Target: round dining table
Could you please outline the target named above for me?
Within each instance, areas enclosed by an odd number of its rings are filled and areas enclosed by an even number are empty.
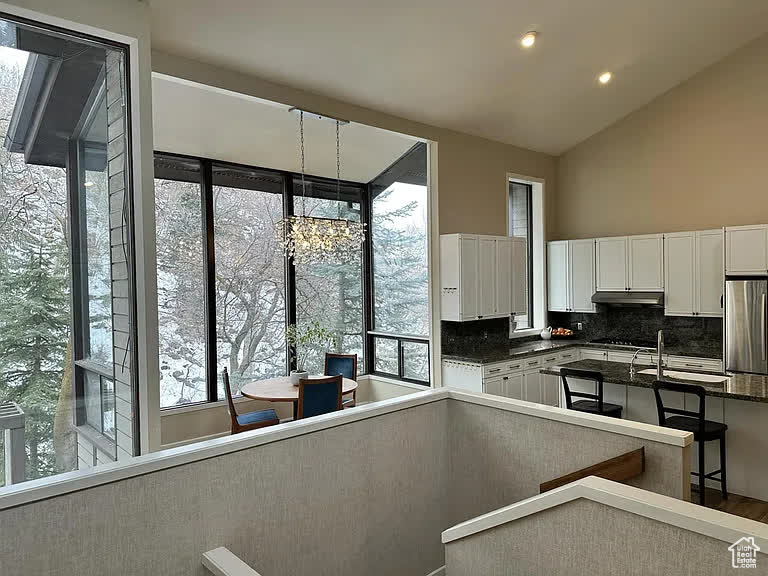
[[[241,394],[246,397],[256,400],[260,400],[274,402],[289,402],[293,403],[293,417],[297,420],[299,387],[292,384],[290,377],[285,376],[274,378],[247,382],[241,389]],[[344,378],[342,382],[342,396],[354,391],[359,386],[355,380]],[[323,378],[326,376],[310,376],[310,379],[315,378]]]

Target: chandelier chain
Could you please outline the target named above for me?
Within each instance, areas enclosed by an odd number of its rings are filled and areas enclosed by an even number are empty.
[[[339,132],[340,124],[339,120],[336,120],[336,144],[337,184],[337,200],[341,201],[340,200],[340,139]]]
[[[305,154],[304,131],[304,112],[300,111],[300,143],[301,165],[301,175],[302,197],[302,215],[306,216],[305,203],[306,203],[305,194],[306,187],[305,180]]]

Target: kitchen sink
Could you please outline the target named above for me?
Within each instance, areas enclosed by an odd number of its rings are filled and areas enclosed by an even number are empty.
[[[664,376],[676,379],[694,381],[713,384],[721,384],[729,380],[728,376],[713,374],[706,374],[668,370],[664,370]],[[638,371],[639,374],[646,374],[655,375],[657,372],[656,368],[651,368]]]

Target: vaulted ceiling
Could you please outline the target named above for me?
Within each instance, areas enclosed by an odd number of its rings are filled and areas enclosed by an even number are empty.
[[[356,0],[325,0],[317,3],[298,0],[151,0],[154,49],[214,64],[391,114],[557,155],[607,126],[745,44],[768,31],[768,0],[474,0],[395,0],[371,2]],[[538,40],[532,49],[523,51],[518,40],[528,30],[538,30]],[[604,70],[613,72],[614,81],[602,87],[596,78]]]

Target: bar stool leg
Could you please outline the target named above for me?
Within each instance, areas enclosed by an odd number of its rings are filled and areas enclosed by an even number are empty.
[[[702,439],[698,442],[699,448],[699,463],[698,461],[699,474],[700,505],[705,506],[705,476],[706,472],[705,461],[705,443]]]
[[[721,488],[723,500],[728,498],[726,479],[726,438],[724,433],[720,438],[720,468]]]

